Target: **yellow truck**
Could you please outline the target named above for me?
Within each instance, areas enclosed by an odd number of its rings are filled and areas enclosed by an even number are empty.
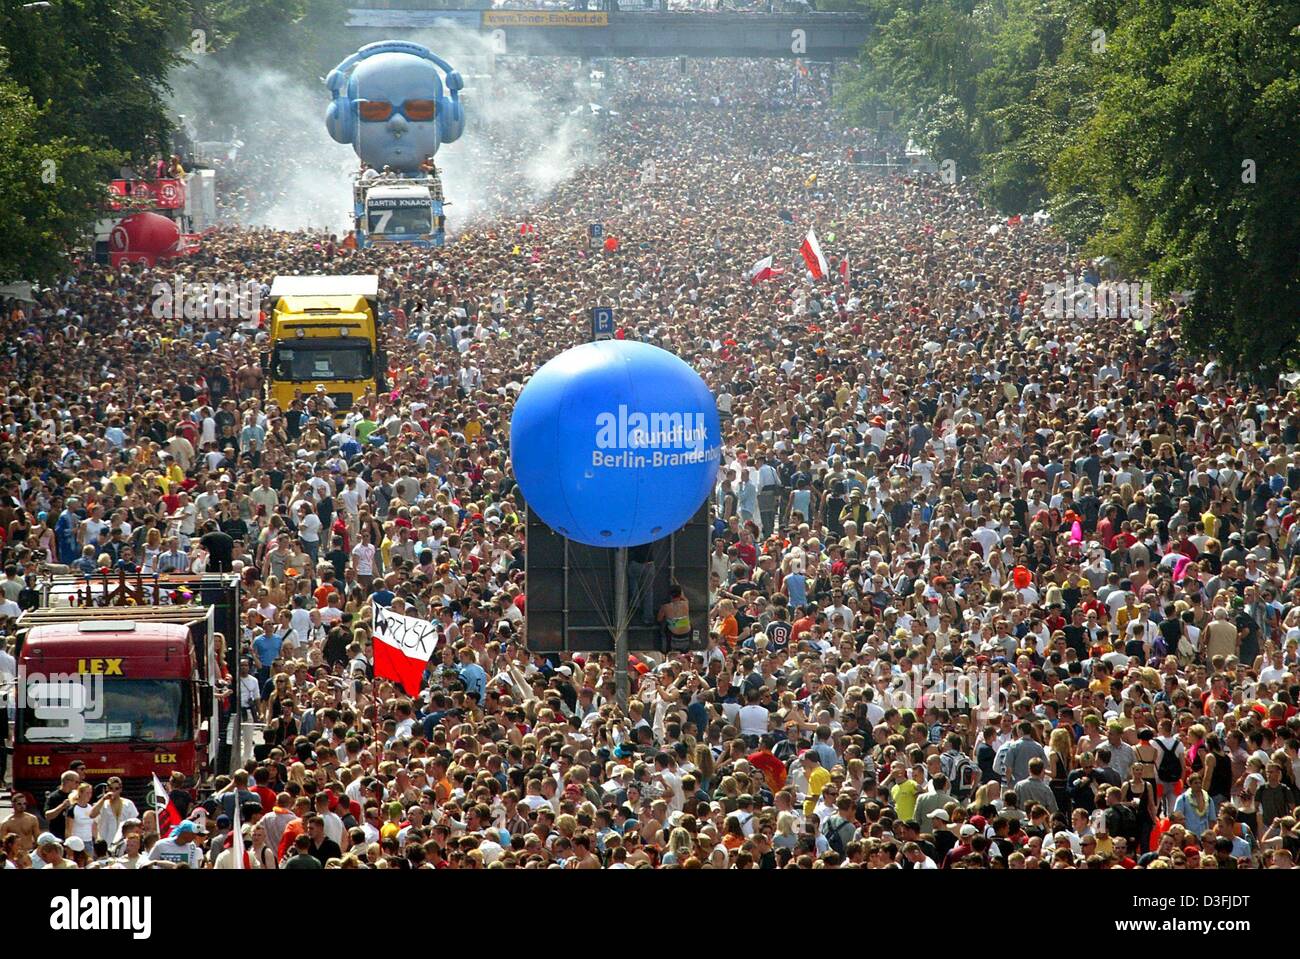
[[[275,277],[270,292],[272,307],[269,330],[269,348],[262,358],[268,398],[286,411],[295,397],[306,399],[323,392],[333,401],[335,415],[343,415],[368,394],[373,396],[385,389],[386,357],[379,328],[378,275],[288,275]]]

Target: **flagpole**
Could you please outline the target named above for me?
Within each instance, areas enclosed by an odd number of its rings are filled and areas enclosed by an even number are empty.
[[[618,547],[615,552],[614,594],[615,652],[615,670],[616,696],[619,707],[626,715],[628,707],[629,691],[628,661],[629,655],[629,647],[627,631],[627,571],[628,551],[627,547]]]
[[[376,644],[380,642],[378,626],[378,602],[372,596],[371,617],[371,625],[372,641],[370,663],[370,667],[372,687],[372,704],[374,711],[374,715],[372,723],[372,747],[374,766],[373,775],[377,775],[381,759],[381,754],[379,748],[379,677],[377,673],[377,657]]]
[[[236,787],[234,808],[232,844],[232,857],[234,861],[233,868],[242,870],[244,866],[244,850],[239,793],[238,787]]]

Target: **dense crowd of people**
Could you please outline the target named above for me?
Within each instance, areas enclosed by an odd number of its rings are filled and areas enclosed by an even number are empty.
[[[1045,286],[1094,271],[1043,224],[996,215],[964,185],[860,164],[887,146],[843,125],[828,105],[829,76],[776,64],[693,62],[685,79],[644,61],[610,65],[599,170],[579,170],[542,198],[505,179],[491,212],[458,224],[446,249],[345,250],[333,235],[227,228],[206,236],[198,253],[151,269],[87,264],[32,303],[6,303],[0,373],[0,527],[8,670],[16,615],[37,602],[36,578],[51,570],[197,571],[230,564],[246,585],[235,676],[259,737],[244,766],[205,785],[176,774],[167,785],[175,818],[124,797],[121,784],[65,770],[60,789],[35,804],[18,794],[0,829],[5,868],[711,868],[1084,869],[1295,868],[1297,831],[1300,437],[1296,395],[1180,349],[1178,307],[1044,311]],[[614,305],[620,336],[657,343],[691,363],[716,393],[725,449],[714,498],[708,647],[634,656],[630,702],[619,708],[611,654],[530,654],[521,511],[507,449],[511,403],[533,369],[588,336],[588,307]],[[257,281],[265,293],[276,274],[379,273],[390,371],[387,389],[340,415],[313,392],[280,409],[263,392],[264,317],[158,319],[151,308],[155,281]],[[435,623],[441,640],[416,697],[372,673],[374,604]],[[813,283],[795,252],[813,225],[835,270]],[[534,147],[493,128],[491,149],[523,163]],[[745,274],[768,253],[785,272],[753,285]],[[619,240],[614,249],[588,249],[591,221]],[[542,90],[560,68],[533,65]]]

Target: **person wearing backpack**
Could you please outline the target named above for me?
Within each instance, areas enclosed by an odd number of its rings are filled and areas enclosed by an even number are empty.
[[[962,737],[956,733],[950,733],[945,740],[947,748],[940,756],[941,769],[948,779],[952,795],[960,801],[964,802],[970,798],[981,779],[981,770],[962,750]]]
[[[835,814],[829,817],[823,825],[821,831],[829,846],[830,850],[847,859],[847,847],[855,837],[857,830],[854,802],[848,795],[838,797],[836,804],[837,810]]]
[[[1124,798],[1123,791],[1118,787],[1109,787],[1106,792],[1106,806],[1104,814],[1107,831],[1111,837],[1122,837],[1127,840],[1129,849],[1137,850],[1139,834],[1139,817],[1137,811]]]
[[[1141,762],[1135,762],[1130,770],[1131,779],[1122,786],[1122,800],[1131,807],[1136,816],[1137,855],[1149,851],[1150,838],[1155,825],[1157,812],[1154,786],[1146,777],[1147,766]]]
[[[1160,720],[1158,726],[1159,733],[1153,741],[1157,751],[1156,764],[1156,778],[1160,801],[1166,816],[1171,812],[1176,798],[1177,785],[1183,779],[1184,771],[1185,747],[1179,738],[1172,733],[1172,721],[1167,718]]]

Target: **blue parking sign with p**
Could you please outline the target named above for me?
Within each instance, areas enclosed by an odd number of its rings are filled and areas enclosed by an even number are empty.
[[[592,340],[611,339],[614,335],[614,309],[607,307],[596,307],[591,309]]]
[[[594,223],[589,226],[589,240],[599,240],[603,235],[603,224],[599,223]]]

